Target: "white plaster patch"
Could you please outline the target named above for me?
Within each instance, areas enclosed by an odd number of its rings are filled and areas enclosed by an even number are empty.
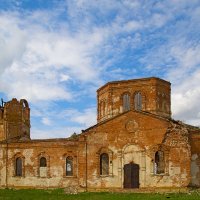
[[[40,167],[39,171],[40,175],[40,177],[47,177],[47,167]]]
[[[120,100],[120,97],[118,95],[117,97],[113,97],[113,103],[115,103]]]
[[[173,167],[173,173],[177,175],[178,174],[180,174],[180,167]]]
[[[191,158],[192,160],[196,160],[198,157],[198,155],[197,154],[193,154]]]

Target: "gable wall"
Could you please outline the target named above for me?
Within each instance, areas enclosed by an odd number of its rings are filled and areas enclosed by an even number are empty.
[[[140,165],[140,187],[175,187],[186,186],[189,184],[190,176],[190,152],[188,147],[184,140],[183,141],[182,146],[173,141],[182,140],[182,136],[178,133],[182,130],[177,131],[176,135],[180,137],[174,136],[172,131],[167,135],[166,133],[171,125],[169,122],[132,112],[130,112],[119,117],[104,124],[102,124],[93,129],[88,131],[87,135],[88,163],[88,187],[95,188],[113,188],[111,187],[123,188],[124,176],[123,168],[125,164],[132,162]],[[153,168],[153,164],[152,160],[160,144],[163,144],[163,148],[165,148],[166,156],[166,173],[163,175],[154,175]],[[100,164],[99,165],[100,152],[108,152],[111,163],[109,165],[109,176],[100,176],[100,170],[99,172]]]

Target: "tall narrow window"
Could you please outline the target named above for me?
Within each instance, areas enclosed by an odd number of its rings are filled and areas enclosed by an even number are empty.
[[[66,176],[73,176],[73,158],[70,156],[66,158]]]
[[[43,156],[41,157],[39,157],[39,176],[42,177],[47,177],[48,175],[47,160],[47,158]]]
[[[100,155],[100,175],[109,175],[109,158],[108,154],[104,153]]]
[[[103,106],[102,110],[103,108],[103,116],[105,116],[105,112],[106,104],[104,100],[102,106],[103,104],[102,108]]]
[[[142,110],[142,97],[140,92],[137,92],[134,97],[135,110]]]
[[[157,151],[155,154],[154,173],[156,174],[160,174],[164,173],[165,169],[164,153],[163,151],[162,151]]]
[[[46,158],[45,157],[41,157],[40,160],[40,167],[46,167],[47,165]]]
[[[100,105],[100,115],[103,116],[103,102],[101,102]]]
[[[106,105],[105,101],[102,101],[100,104],[100,112],[101,112],[100,116],[103,116],[101,117],[105,116],[105,103]]]
[[[22,176],[22,158],[18,157],[16,160],[16,176]]]
[[[130,110],[130,98],[129,94],[124,94],[123,97],[123,110],[124,112]]]

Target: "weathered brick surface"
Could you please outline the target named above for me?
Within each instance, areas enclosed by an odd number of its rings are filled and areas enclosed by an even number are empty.
[[[74,176],[67,178],[65,174],[65,161],[67,156],[72,156],[74,160],[74,168],[77,169],[77,165],[78,145],[77,141],[70,141],[62,139],[63,140],[54,140],[50,141],[46,140],[42,141],[34,141],[34,140],[27,142],[17,142],[6,144],[2,144],[0,148],[4,151],[1,151],[1,185],[11,187],[36,187],[40,188],[53,187],[66,187],[72,185],[77,185],[78,181],[77,177],[78,175],[77,170],[74,171]],[[23,176],[19,177],[15,176],[15,160],[16,156],[22,156],[24,159]],[[46,178],[40,176],[39,171],[39,160],[41,154],[47,158],[47,171]],[[8,151],[5,150],[8,149]]]
[[[25,100],[18,101],[14,99],[0,108],[0,187],[21,187],[46,188],[52,187],[70,188],[66,191],[83,190],[87,189],[94,190],[124,188],[124,165],[131,163],[139,165],[139,188],[187,187],[189,185],[196,186],[200,186],[200,130],[196,128],[171,119],[170,98],[170,83],[161,79],[153,78],[135,80],[112,82],[105,85],[97,91],[98,123],[94,126],[87,129],[77,136],[72,138],[64,139],[34,140],[30,140],[30,110],[28,104]],[[158,150],[164,152],[164,172],[161,174],[155,174],[155,154]],[[107,175],[100,175],[100,156],[104,153],[108,154],[109,159],[108,166],[109,170]],[[126,93],[130,94],[131,105],[129,111],[123,113],[122,102],[122,95]],[[135,92],[141,92],[142,96],[142,110],[138,111],[134,110],[134,96]],[[67,156],[73,158],[73,176],[66,176],[66,160]],[[22,160],[22,177],[16,176],[16,160],[19,156]],[[47,166],[41,169],[39,162],[41,157],[45,157],[47,162]]]
[[[95,187],[99,188],[104,187],[117,187],[122,188],[124,179],[123,174],[123,166],[128,163],[133,162],[140,165],[140,187],[171,187],[188,186],[190,179],[190,145],[182,139],[182,130],[177,127],[175,137],[171,127],[173,124],[168,120],[161,119],[137,112],[130,111],[121,115],[114,119],[112,119],[107,122],[97,126],[87,132],[88,154],[88,185],[90,188]],[[100,176],[98,171],[99,167],[99,159],[97,152],[103,147],[105,152],[112,151],[112,164],[110,164],[110,169],[112,172],[109,176],[105,177]],[[153,163],[155,152],[160,148],[164,150],[166,157],[165,173],[161,175],[153,175]],[[137,130],[127,130],[127,124],[134,119],[137,125]],[[178,142],[183,140],[183,144]]]
[[[108,83],[99,89],[97,90],[98,102],[98,122],[99,122],[117,115],[123,112],[122,104],[122,96],[126,93],[130,95],[130,104],[131,109],[134,109],[134,96],[136,92],[140,92],[142,96],[142,110],[162,116],[169,117],[171,116],[171,103],[170,98],[171,94],[170,83],[166,81],[156,78],[147,78],[145,79],[140,79],[124,81],[116,81]]]

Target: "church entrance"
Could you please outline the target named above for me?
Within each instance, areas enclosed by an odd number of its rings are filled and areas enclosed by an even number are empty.
[[[124,165],[124,188],[139,188],[139,165],[137,164],[132,163]]]

